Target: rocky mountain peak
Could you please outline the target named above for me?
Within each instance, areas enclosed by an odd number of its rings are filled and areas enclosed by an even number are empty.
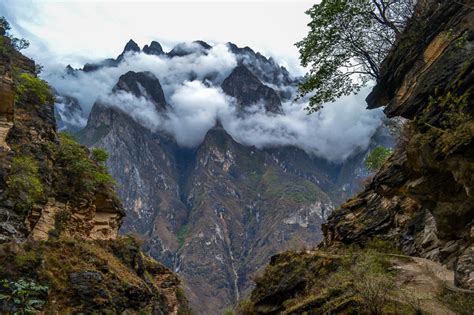
[[[198,41],[194,41],[191,43],[180,43],[175,46],[167,55],[172,58],[175,57],[181,57],[189,55],[193,53],[199,52],[200,53],[207,54],[207,51],[213,47],[209,45],[209,44],[201,40],[196,40]]]
[[[145,54],[152,55],[157,55],[157,56],[165,54],[160,43],[156,41],[153,41],[149,44],[151,45],[146,45],[143,47],[143,51]]]
[[[140,51],[140,49],[137,43],[131,39],[130,39],[125,46],[123,52],[127,52],[131,51],[138,52]]]
[[[117,57],[116,62],[119,63],[123,60],[124,57],[127,52],[140,52],[141,50],[137,43],[131,39],[130,39],[125,46],[122,53]]]
[[[122,91],[130,92],[137,97],[143,96],[151,101],[156,105],[156,109],[161,111],[166,109],[166,103],[163,91],[160,83],[158,79],[150,72],[138,72],[130,71],[119,77],[117,84],[113,87],[113,92]]]
[[[283,111],[280,99],[277,93],[271,88],[263,84],[246,66],[241,64],[235,68],[227,78],[222,82],[222,88],[226,94],[236,98],[241,108],[244,108],[262,101],[267,112],[278,113],[282,113]]]

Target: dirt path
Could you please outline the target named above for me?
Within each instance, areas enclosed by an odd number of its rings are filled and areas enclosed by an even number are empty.
[[[454,288],[454,273],[438,263],[422,258],[398,255],[391,255],[394,264],[393,269],[398,271],[396,280],[399,287],[405,289],[397,298],[402,302],[408,302],[415,306],[419,306],[425,311],[431,314],[456,314],[440,302],[437,298],[438,293],[446,286],[450,288]]]

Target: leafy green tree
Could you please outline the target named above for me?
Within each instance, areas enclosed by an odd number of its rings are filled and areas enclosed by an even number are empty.
[[[392,153],[392,150],[389,149],[382,146],[378,146],[372,150],[367,157],[366,162],[365,160],[366,168],[370,171],[375,172],[379,170],[387,159]]]
[[[381,63],[411,15],[415,0],[322,0],[320,4],[316,4],[306,12],[311,18],[309,34],[295,45],[299,48],[301,63],[304,67],[311,67],[303,83],[299,87],[299,97],[314,92],[310,99],[310,104],[307,109],[313,112],[322,108],[322,103],[334,101],[341,96],[357,92],[371,80],[378,80]]]

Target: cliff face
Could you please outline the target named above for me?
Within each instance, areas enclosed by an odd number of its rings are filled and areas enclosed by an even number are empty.
[[[388,117],[401,116],[409,120],[400,136],[400,141],[393,154],[365,189],[333,212],[323,226],[324,238],[319,250],[300,253],[288,253],[273,257],[271,263],[257,280],[257,285],[249,300],[241,305],[241,313],[290,313],[328,311],[345,312],[371,306],[363,303],[368,291],[381,281],[383,264],[389,265],[386,276],[394,286],[383,294],[387,297],[384,312],[395,306],[399,309],[410,303],[411,298],[401,296],[402,287],[411,290],[409,294],[417,299],[418,306],[410,311],[440,312],[469,314],[473,311],[472,298],[474,287],[474,200],[473,196],[474,172],[473,74],[474,36],[474,14],[471,1],[419,1],[415,15],[382,65],[382,77],[367,99],[369,107],[386,106],[385,111]],[[386,260],[380,266],[371,256],[374,250]],[[395,248],[373,248],[374,239]],[[416,281],[424,281],[433,286],[430,290],[416,286]],[[371,279],[363,293],[358,290],[363,283],[362,278]],[[325,280],[327,290],[314,289],[315,283],[322,285]],[[367,266],[362,263],[370,256],[373,262]],[[365,247],[367,251],[357,252],[356,247]],[[366,272],[359,271],[357,266],[365,266]],[[345,265],[344,259],[351,259],[351,265]],[[430,302],[422,302],[421,294]],[[430,303],[438,304],[434,310]],[[401,254],[406,261],[398,260]],[[450,296],[450,302],[442,297]]]
[[[117,237],[124,214],[123,208],[115,193],[113,183],[103,164],[106,157],[103,151],[90,151],[73,140],[69,135],[57,134],[53,108],[53,97],[47,84],[36,76],[34,62],[16,51],[7,36],[0,36],[0,43],[0,122],[0,265],[0,313],[25,313],[36,312],[69,313],[118,312],[137,313],[143,311],[166,314],[188,313],[187,303],[179,287],[179,280],[173,273],[141,252],[137,241],[129,237]]]
[[[367,100],[370,107],[387,104],[384,112],[390,117],[400,115],[410,120],[399,147],[364,192],[347,202],[329,220],[325,230],[325,241],[328,246],[337,242],[360,243],[374,236],[380,236],[395,243],[407,254],[425,257],[448,265],[456,270],[456,283],[464,288],[473,289],[474,279],[465,268],[465,256],[472,256],[474,205],[473,187],[474,181],[473,138],[474,134],[472,93],[473,89],[474,14],[468,6],[453,3],[432,1],[428,6],[419,9],[418,16],[414,19],[382,66],[382,78]]]

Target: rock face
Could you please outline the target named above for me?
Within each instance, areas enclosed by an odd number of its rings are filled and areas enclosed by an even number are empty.
[[[281,113],[283,112],[280,99],[276,92],[272,89],[260,82],[258,78],[251,73],[245,65],[238,65],[222,83],[222,88],[226,94],[235,97],[242,108],[262,102],[266,111],[274,113]]]
[[[389,103],[385,110],[389,117],[400,115],[411,120],[407,127],[404,142],[370,184],[362,193],[346,203],[330,218],[325,230],[327,245],[340,241],[345,243],[362,242],[375,235],[380,235],[396,243],[405,253],[429,258],[446,264],[452,269],[460,259],[464,266],[469,259],[462,258],[472,252],[474,208],[473,185],[474,181],[472,97],[474,83],[472,79],[472,58],[473,50],[472,35],[474,31],[473,12],[461,4],[441,2],[419,11],[417,16],[398,41],[397,48],[388,56],[382,67],[382,78],[368,98],[369,107]],[[459,275],[458,285],[472,290],[473,275],[468,278],[463,270],[463,276]],[[421,25],[426,20],[434,22],[435,26]],[[412,38],[423,38],[422,43]]]
[[[158,55],[156,56],[163,55],[164,53],[161,44],[156,41],[153,41],[149,44],[151,45],[145,45],[143,48],[143,52],[150,55]]]
[[[319,251],[313,252],[288,253],[273,257],[263,276],[257,280],[257,285],[248,302],[242,305],[241,314],[263,314],[332,311],[349,313],[361,307],[350,292],[354,282],[345,283],[342,277],[335,288],[327,290],[311,290],[315,285],[308,286],[307,277],[299,287],[301,274],[309,274],[319,279],[335,274],[344,263],[334,261],[346,257],[354,257],[343,250],[349,246],[372,247],[374,241],[393,246],[408,259],[428,266],[431,271],[445,287],[432,289],[436,294],[429,297],[431,303],[447,303],[434,310],[428,311],[429,304],[419,303],[419,309],[436,313],[447,306],[449,312],[468,314],[473,312],[474,280],[474,236],[473,232],[474,206],[473,186],[474,180],[474,149],[473,88],[474,14],[471,1],[460,2],[428,0],[419,2],[414,16],[383,63],[381,69],[381,78],[367,99],[370,108],[386,105],[385,112],[388,117],[402,116],[408,120],[393,154],[365,189],[333,212],[323,226],[324,238]],[[415,286],[410,279],[399,280],[415,269],[410,263],[397,261],[392,253],[388,262],[396,272],[396,281],[406,287]],[[403,289],[390,293],[392,300]],[[423,288],[415,288],[413,296]],[[448,300],[441,298],[448,293]],[[378,252],[387,252],[379,247]],[[351,264],[357,265],[355,258]]]
[[[82,109],[77,101],[74,97],[61,95],[56,95],[55,100],[54,113],[57,125],[57,128],[59,131],[66,130],[74,132],[80,130],[84,124],[85,119]]]
[[[130,71],[120,76],[119,80],[113,89],[114,92],[121,91],[129,92],[138,97],[142,96],[146,98],[154,103],[158,111],[162,111],[166,109],[166,103],[163,91],[160,84],[158,79],[150,72],[136,72]]]
[[[0,203],[0,296],[0,313],[118,313],[189,314],[187,302],[179,286],[181,281],[170,270],[142,253],[137,240],[130,237],[117,237],[125,213],[103,164],[104,153],[100,151],[90,151],[73,140],[70,136],[60,135],[56,132],[52,93],[47,84],[35,76],[35,63],[21,55],[11,46],[8,38],[2,36],[0,55],[0,82],[13,81],[11,87],[5,86],[4,93],[12,95],[14,102],[4,104],[13,107],[0,113]]]

